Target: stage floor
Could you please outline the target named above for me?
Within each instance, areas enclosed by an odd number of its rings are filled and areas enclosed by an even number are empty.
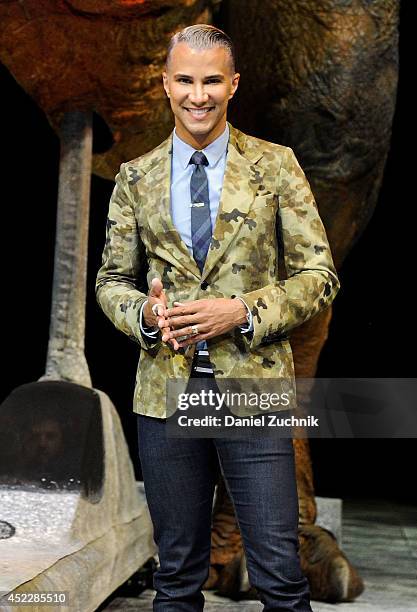
[[[365,583],[365,590],[355,602],[345,603],[335,605],[312,601],[313,612],[408,612],[417,610],[417,506],[413,506],[378,500],[343,500],[343,550],[359,572]],[[260,612],[263,606],[260,602],[250,601],[235,602],[216,596],[212,591],[205,591],[206,604],[204,609],[208,612]],[[105,607],[102,611],[145,612],[152,611],[153,590],[146,590],[137,598],[117,598]]]

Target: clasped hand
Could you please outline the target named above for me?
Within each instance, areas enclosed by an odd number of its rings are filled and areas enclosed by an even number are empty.
[[[166,299],[160,279],[153,279],[147,305],[144,310],[144,317],[147,325],[157,325],[162,331],[162,341],[171,344],[175,350],[200,342],[228,332],[235,327],[246,323],[246,309],[241,300],[226,298],[217,298],[196,300],[184,303],[174,302],[173,308],[168,308]],[[158,315],[154,315],[151,309],[154,304],[159,304]],[[191,326],[197,326],[198,333],[194,330]]]

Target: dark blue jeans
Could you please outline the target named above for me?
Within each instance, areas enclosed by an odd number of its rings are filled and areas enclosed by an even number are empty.
[[[208,576],[210,559],[212,506],[215,486],[221,471],[234,506],[243,540],[250,584],[256,588],[266,611],[290,611],[311,612],[308,581],[300,569],[298,534],[298,505],[293,444],[290,438],[269,437],[252,439],[202,438],[170,438],[165,435],[166,420],[137,414],[139,452],[147,500],[154,529],[154,538],[159,550],[160,566],[154,574],[154,586],[156,593],[153,604],[154,612],[194,612],[203,610],[204,598],[201,589]]]

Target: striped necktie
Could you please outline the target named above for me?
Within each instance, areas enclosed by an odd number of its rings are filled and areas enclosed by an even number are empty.
[[[200,151],[195,151],[191,157],[189,164],[195,164],[190,183],[191,207],[191,231],[193,254],[195,260],[201,272],[203,271],[204,265],[212,236],[212,229],[210,209],[208,179],[204,166],[208,165],[208,161],[204,153]]]
[[[189,164],[195,164],[190,183],[191,207],[191,235],[192,239],[193,255],[201,273],[203,270],[212,235],[212,228],[210,212],[209,192],[207,175],[204,166],[208,165],[208,161],[204,153],[200,151],[195,151],[191,157]],[[196,349],[200,351],[207,349],[207,345],[206,341],[201,341],[197,343]]]

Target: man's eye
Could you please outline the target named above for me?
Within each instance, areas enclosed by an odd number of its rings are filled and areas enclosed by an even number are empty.
[[[187,83],[191,82],[190,79],[188,79],[184,77],[181,77],[177,80],[180,82],[187,82]],[[209,82],[217,83],[221,81],[218,79],[210,79],[205,82],[207,83],[211,83]]]

